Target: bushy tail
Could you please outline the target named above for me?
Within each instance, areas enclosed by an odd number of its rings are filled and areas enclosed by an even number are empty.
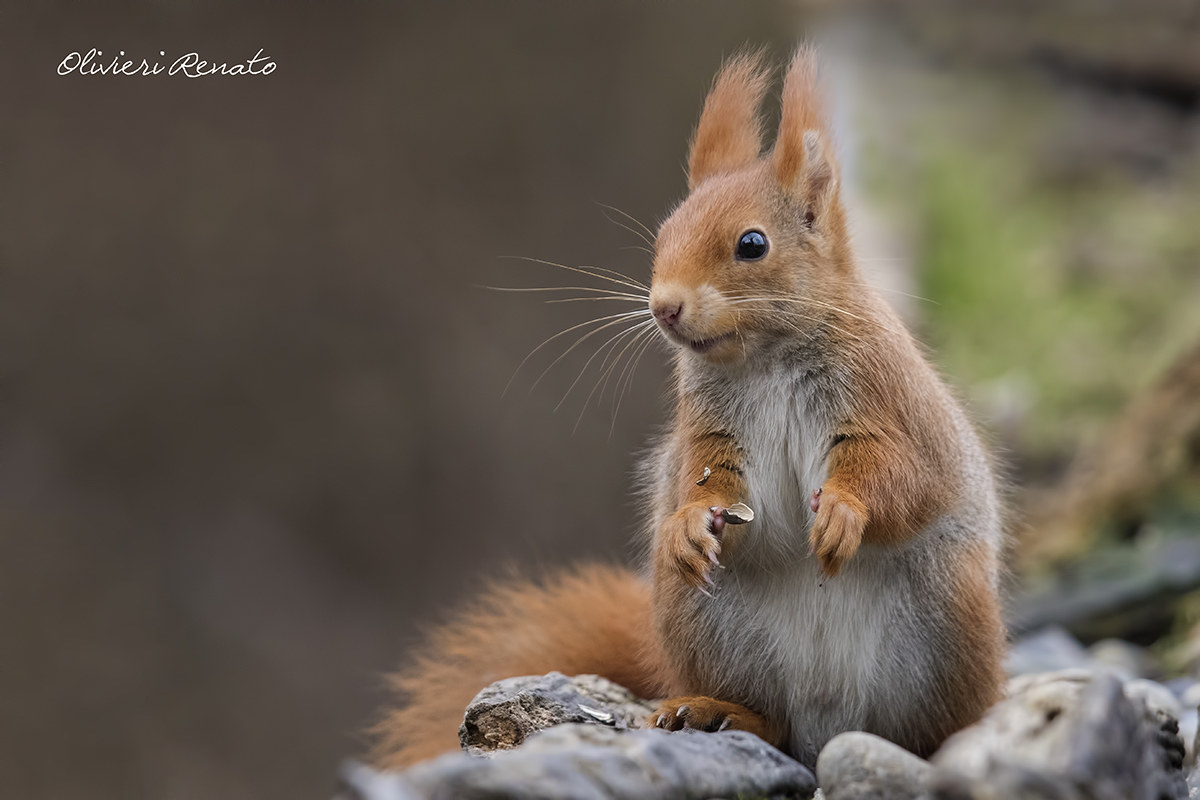
[[[631,571],[609,566],[587,566],[560,574],[540,584],[516,581],[491,587],[478,601],[435,630],[410,665],[389,680],[402,695],[404,704],[390,711],[376,727],[373,760],[380,769],[398,769],[458,748],[458,731],[467,705],[477,692],[496,680],[513,676],[542,674],[554,670],[570,675],[595,672],[648,699],[662,694],[660,660],[652,632],[650,586]]]

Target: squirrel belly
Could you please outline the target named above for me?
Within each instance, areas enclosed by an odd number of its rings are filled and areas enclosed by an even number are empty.
[[[701,597],[690,614],[675,607],[668,617],[676,632],[667,642],[690,682],[677,690],[679,694],[709,696],[754,709],[783,734],[775,744],[811,768],[827,740],[848,729],[878,734],[920,755],[929,756],[947,736],[977,719],[999,696],[999,674],[988,661],[992,653],[977,648],[971,637],[996,639],[998,618],[986,619],[982,630],[969,628],[971,598],[962,585],[929,586],[927,572],[944,557],[923,541],[897,548],[867,546],[835,579],[823,579],[816,568],[770,572],[730,565],[718,580],[714,601]],[[934,538],[944,533],[941,524],[927,531]]]

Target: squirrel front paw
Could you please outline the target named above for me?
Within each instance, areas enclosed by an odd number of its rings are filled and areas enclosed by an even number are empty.
[[[721,508],[697,503],[683,507],[665,521],[659,532],[660,558],[665,559],[667,566],[681,576],[688,585],[706,592],[714,585],[710,571],[718,565],[721,551],[721,536],[725,528],[725,521],[721,514]]]
[[[864,504],[855,496],[830,484],[814,493],[811,502],[816,518],[810,531],[810,552],[817,556],[821,569],[828,577],[837,575],[844,563],[855,555],[861,544],[867,521],[867,513]]]

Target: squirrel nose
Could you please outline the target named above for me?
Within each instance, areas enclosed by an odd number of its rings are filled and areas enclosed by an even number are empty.
[[[682,303],[677,302],[673,303],[668,302],[664,303],[656,304],[652,309],[653,316],[661,323],[669,327],[674,327],[678,322],[683,309]]]

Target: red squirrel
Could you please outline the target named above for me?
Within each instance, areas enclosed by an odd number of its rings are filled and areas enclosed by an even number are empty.
[[[675,353],[674,416],[640,471],[640,486],[648,500],[648,562],[643,574],[612,567],[583,567],[540,584],[516,583],[497,587],[434,634],[421,655],[393,681],[408,699],[377,726],[376,764],[395,769],[454,748],[464,708],[476,692],[498,678],[554,671],[603,674],[644,698],[665,698],[647,724],[670,729],[746,729],[812,767],[823,744],[842,730],[869,730],[925,757],[1000,698],[1005,635],[997,591],[1003,518],[990,460],[963,412],[890,308],[862,279],[849,241],[832,143],[811,49],[801,48],[786,73],[778,135],[764,155],[759,109],[771,75],[761,56],[743,53],[724,64],[705,101],[688,159],[688,196],[661,226],[655,240],[649,310]],[[748,524],[730,525],[728,507],[741,503],[754,512]]]

